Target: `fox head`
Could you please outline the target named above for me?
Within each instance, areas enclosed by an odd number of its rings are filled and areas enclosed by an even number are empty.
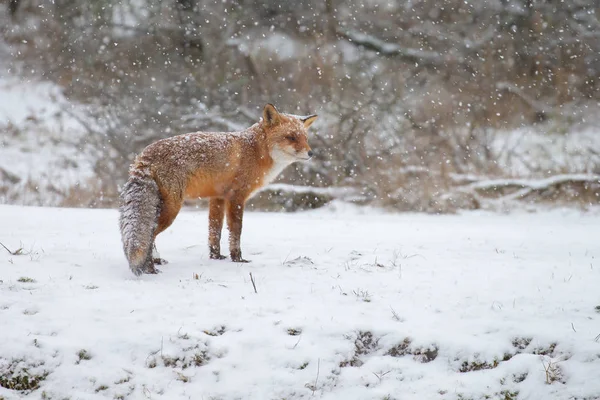
[[[312,115],[303,117],[280,113],[276,109],[272,104],[267,104],[263,110],[263,117],[261,123],[266,133],[269,150],[271,156],[276,163],[292,163],[296,161],[304,161],[308,160],[312,157],[313,153],[308,143],[307,134],[307,129],[316,119],[318,115]]]

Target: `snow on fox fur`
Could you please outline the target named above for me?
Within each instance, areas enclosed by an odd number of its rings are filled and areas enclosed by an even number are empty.
[[[242,258],[240,242],[244,204],[253,192],[272,181],[286,167],[296,161],[309,160],[313,155],[307,140],[307,129],[318,116],[312,115],[304,117],[280,113],[270,103],[263,108],[263,119],[244,131],[219,133],[198,132],[180,135],[160,140],[146,147],[136,158],[129,171],[130,176],[121,193],[120,226],[124,251],[133,274],[156,273],[155,263],[159,263],[159,259],[153,258],[154,243],[156,236],[170,226],[180,211],[184,198],[209,198],[209,250],[211,259],[224,259],[220,252],[220,241],[224,217],[227,213],[230,255],[233,262],[248,262]]]

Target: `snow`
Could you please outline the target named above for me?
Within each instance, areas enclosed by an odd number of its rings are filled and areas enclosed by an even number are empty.
[[[59,111],[58,107],[51,99],[61,95],[60,90],[57,86],[49,82],[25,82],[15,77],[3,77],[0,81],[0,91],[2,94],[0,105],[0,121],[16,124],[24,122],[29,118],[49,118],[55,113]]]
[[[526,127],[509,131],[501,131],[495,136],[491,147],[497,158],[498,164],[507,175],[522,177],[561,174],[565,172],[574,173],[594,173],[597,165],[600,161],[600,155],[597,150],[600,146],[600,135],[596,127],[570,127],[563,131],[556,127],[545,126],[542,128]]]
[[[470,186],[478,189],[484,189],[493,188],[499,186],[513,186],[524,187],[532,189],[543,189],[549,186],[567,182],[600,183],[600,175],[588,174],[561,174],[542,179],[504,179],[482,180],[474,183]]]
[[[353,41],[359,44],[375,50],[385,55],[399,55],[410,58],[432,62],[438,62],[442,61],[442,57],[439,53],[420,49],[406,48],[396,44],[386,42],[374,36],[355,31],[350,30],[343,33],[350,41]]]
[[[314,193],[324,195],[329,195],[337,198],[348,197],[358,194],[354,188],[348,187],[323,187],[305,186],[280,183],[272,183],[257,190],[257,193],[268,191],[277,191],[290,192],[302,194],[309,194]]]
[[[27,80],[8,75],[0,78],[0,129],[4,132],[0,137],[0,179],[3,170],[20,180],[16,183],[7,183],[0,181],[0,203],[41,204],[60,204],[72,187],[86,183],[93,175],[94,160],[81,150],[80,142],[84,136],[82,126],[64,110],[74,111],[78,107],[65,99],[59,86],[44,80]]]
[[[206,211],[183,211],[170,229],[157,238],[158,249],[171,263],[161,267],[163,273],[136,278],[129,270],[121,249],[116,211],[0,206],[0,242],[13,251],[23,246],[24,255],[11,255],[0,247],[0,377],[12,360],[23,359],[19,368],[28,368],[31,374],[49,373],[39,389],[26,396],[0,387],[0,397],[15,398],[238,399],[453,399],[508,398],[505,394],[519,391],[518,399],[600,399],[600,324],[598,283],[600,279],[599,250],[600,216],[568,210],[504,215],[482,213],[442,216],[408,214],[397,215],[345,206],[295,214],[246,213],[242,238],[243,253],[254,262],[243,264],[208,259]],[[557,380],[547,385],[544,366],[553,366]],[[479,371],[459,372],[475,365],[490,367]],[[395,347],[397,358],[386,354]],[[255,294],[249,272],[257,283]]]

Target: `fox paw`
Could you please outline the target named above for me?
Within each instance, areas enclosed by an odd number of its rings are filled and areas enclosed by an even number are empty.
[[[222,260],[227,258],[227,257],[222,255],[218,253],[215,254],[211,253],[210,255],[210,259],[218,260]]]
[[[157,274],[161,272],[161,271],[154,267],[154,265],[150,266],[149,266],[143,269],[142,268],[142,273],[147,274]]]
[[[168,261],[162,258],[153,258],[153,264],[156,265],[164,265],[168,264]]]
[[[232,249],[234,250],[230,251],[231,260],[234,262],[243,263],[247,263],[251,261],[247,260],[246,260],[242,258],[242,253],[240,249]]]

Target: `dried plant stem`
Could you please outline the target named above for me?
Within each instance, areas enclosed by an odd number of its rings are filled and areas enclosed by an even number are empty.
[[[251,272],[249,273],[252,285],[256,294],[257,292],[258,294],[257,289],[255,283],[255,281]]]

